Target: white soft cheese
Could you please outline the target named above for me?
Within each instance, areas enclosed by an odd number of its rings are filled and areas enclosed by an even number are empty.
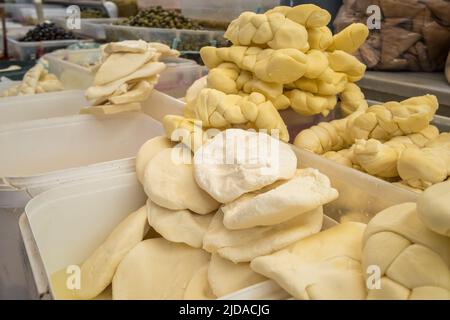
[[[281,179],[288,179],[294,176],[297,165],[296,155],[288,145],[273,138],[266,133],[250,131],[239,129],[228,129],[218,134],[195,152],[194,161],[195,178],[199,186],[219,202],[226,203],[233,201],[243,194],[260,189]]]

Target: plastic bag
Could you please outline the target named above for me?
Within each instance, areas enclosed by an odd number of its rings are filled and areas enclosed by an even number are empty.
[[[447,60],[445,70],[445,75],[448,82],[450,85],[450,50],[447,57]]]
[[[371,30],[368,39],[355,54],[369,69],[378,70],[440,71],[444,69],[445,61],[450,48],[450,0],[376,0],[345,0],[333,24],[337,32],[354,22],[366,23],[369,17],[366,12],[369,5],[378,5],[382,13],[381,28]]]

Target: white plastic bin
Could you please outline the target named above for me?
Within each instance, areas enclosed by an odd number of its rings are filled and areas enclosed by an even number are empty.
[[[0,100],[0,127],[14,125],[14,123],[32,120],[43,119],[75,115],[79,113],[80,108],[89,105],[84,96],[84,91],[78,90],[69,90],[65,91],[39,94],[30,96],[21,96],[2,98]],[[154,89],[149,98],[142,103],[143,108],[143,112],[150,116],[160,122],[165,114],[180,114],[184,104],[180,101]]]
[[[45,191],[68,182],[96,179],[105,175],[110,176],[133,172],[135,155],[142,144],[149,139],[162,133],[162,125],[152,118],[140,113],[127,113],[100,119],[90,115],[82,115],[30,121],[0,126],[0,148],[1,152],[0,163],[0,298],[26,298],[28,290],[26,278],[24,274],[27,267],[25,256],[21,255],[21,242],[17,221],[27,202],[35,196]]]
[[[65,90],[67,91],[54,92],[25,96],[17,96],[1,98],[0,101],[0,126],[5,124],[32,120],[74,115],[78,114],[81,107],[89,105],[84,96],[84,92],[80,90]]]
[[[111,231],[125,216],[145,204],[146,198],[139,183],[134,174],[111,178],[106,177],[101,180],[63,186],[41,194],[29,202],[21,219],[20,226],[22,234],[38,292],[35,296],[44,297],[51,297],[49,280],[51,274],[64,268],[71,264],[80,264],[101,244]],[[416,200],[417,195],[409,191],[398,188],[386,182],[333,163],[305,151],[294,148],[299,160],[300,167],[314,167],[319,169],[330,177],[332,184],[340,191],[340,200],[333,202],[325,207],[325,213],[332,217],[348,210],[359,210],[374,214],[383,209],[394,204]],[[79,230],[83,230],[83,237],[79,237]]]

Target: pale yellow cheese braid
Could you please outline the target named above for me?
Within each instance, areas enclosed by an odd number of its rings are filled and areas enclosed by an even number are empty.
[[[364,95],[359,87],[353,83],[349,82],[344,85],[343,91],[339,93],[340,101],[340,108],[343,116],[347,116],[351,114],[357,110],[365,110],[368,108],[368,104],[366,100]]]
[[[426,143],[436,138],[440,134],[437,128],[433,126],[429,126],[418,133],[402,136],[395,137],[388,141],[383,143],[375,139],[364,140],[360,139],[356,140],[354,147],[354,154],[353,161],[359,165],[362,169],[370,174],[384,178],[390,178],[399,176],[397,169],[397,163],[403,151],[408,148],[420,148],[425,147]]]
[[[398,160],[397,168],[400,176],[408,185],[415,188],[424,189],[434,184],[446,180],[450,174],[450,133],[441,133],[440,135],[426,144],[424,148],[408,148],[403,151]]]
[[[307,70],[307,55],[300,51],[295,49],[263,49],[256,47],[235,46],[223,48],[210,47],[208,46],[201,48],[200,53],[203,61],[210,70],[225,62],[233,62],[241,69],[249,71],[255,74],[255,76],[264,81],[284,84],[293,82],[303,76]]]
[[[183,114],[188,118],[201,120],[204,128],[214,128],[225,129],[233,126],[254,128],[268,130],[269,134],[274,133],[274,130],[278,130],[279,138],[284,141],[289,141],[289,135],[285,124],[278,112],[271,102],[266,100],[264,95],[254,92],[247,96],[243,96],[231,94],[227,94],[214,89],[206,88],[201,90],[197,98],[187,104]]]
[[[436,96],[427,94],[427,95],[410,98],[400,102],[388,102],[381,105],[374,105],[368,108],[366,112],[355,118],[355,119],[349,127],[349,134],[353,140],[362,139],[366,140],[373,138],[382,141],[386,141],[396,136],[405,135],[419,132],[427,127],[432,119],[438,107],[438,102]]]
[[[225,38],[231,41],[235,45],[242,46],[267,46],[274,49],[293,48],[305,52],[309,49],[308,38],[308,34],[305,27],[287,18],[281,13],[275,12],[271,14],[258,14],[251,12],[244,12],[236,19],[230,23],[224,35]]]
[[[294,7],[282,6],[278,6],[272,9],[267,11],[266,14],[270,14],[276,12],[282,13],[285,17],[299,24],[303,25],[308,28],[316,28],[325,26],[331,21],[331,16],[329,12],[315,5],[311,4],[305,4],[301,5],[298,5]]]

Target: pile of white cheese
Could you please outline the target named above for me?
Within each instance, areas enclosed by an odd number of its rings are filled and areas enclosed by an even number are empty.
[[[297,169],[298,160],[290,146],[266,134],[238,129],[229,129],[216,135],[193,153],[184,145],[175,145],[165,137],[155,137],[142,146],[137,156],[136,168],[137,174],[149,198],[146,205],[130,215],[120,223],[106,240],[81,266],[81,289],[74,292],[77,298],[86,299],[95,298],[112,283],[112,299],[210,299],[223,296],[267,279],[250,268],[250,262],[255,258],[273,253],[320,231],[323,223],[323,205],[332,201],[338,197],[338,191],[332,188],[328,178],[315,169]]]

